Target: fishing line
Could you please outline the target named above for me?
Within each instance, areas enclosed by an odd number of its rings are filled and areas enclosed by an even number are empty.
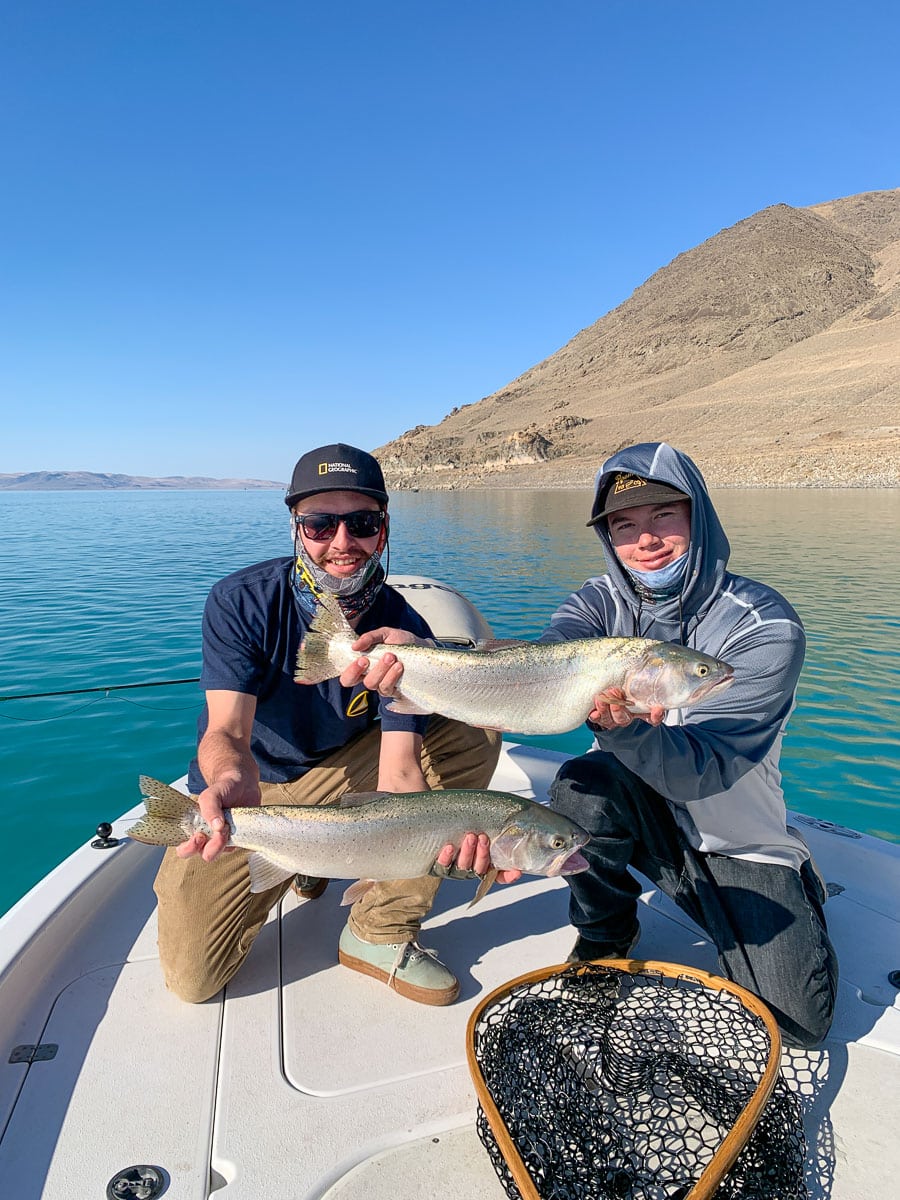
[[[23,723],[45,723],[66,719],[81,712],[105,699],[112,699],[154,712],[169,713],[195,711],[196,705],[161,708],[140,703],[123,696],[110,694],[118,691],[179,685],[200,682],[198,678],[158,681],[151,681],[143,683],[60,690],[35,693],[0,696],[0,703],[15,700],[26,700],[42,698],[53,698],[94,693],[103,693],[74,709],[45,718],[25,718],[0,711],[0,718]]]
[[[55,697],[70,695],[128,690],[143,688],[160,687],[199,682],[199,676],[194,678],[146,682],[120,685],[111,685],[23,694],[16,694],[0,696],[0,703],[11,700],[16,700]]]
[[[97,697],[64,714],[59,714],[45,718],[24,718],[5,713],[0,713],[0,718],[21,723],[46,723],[61,720],[81,712],[93,706],[101,701],[103,697]],[[7,697],[11,699],[14,697]]]

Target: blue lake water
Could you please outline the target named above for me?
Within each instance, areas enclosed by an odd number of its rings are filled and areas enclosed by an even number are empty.
[[[290,552],[287,512],[279,492],[122,492],[0,493],[0,695],[183,679],[199,674],[200,619],[206,592],[217,578],[250,562]],[[900,842],[900,564],[896,550],[900,520],[900,490],[725,490],[714,495],[732,544],[731,569],[762,579],[786,593],[807,627],[810,648],[782,759],[789,806]],[[175,686],[0,703],[0,835],[4,866],[0,879],[0,914],[105,821],[139,802],[138,774],[168,779],[182,775],[193,751],[195,722],[202,699],[195,683]],[[500,637],[536,636],[562,597],[603,568],[597,537],[583,526],[591,505],[586,491],[516,491],[397,494],[392,503],[391,570],[429,575],[452,582],[474,600]],[[524,739],[570,751],[586,749],[589,736],[580,730],[555,739]]]

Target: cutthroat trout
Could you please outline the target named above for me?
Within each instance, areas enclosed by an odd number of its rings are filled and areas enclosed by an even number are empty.
[[[492,872],[514,868],[529,874],[552,876],[575,874],[589,866],[579,851],[590,836],[572,821],[529,799],[500,791],[447,791],[402,794],[364,793],[343,796],[338,804],[325,806],[268,805],[225,809],[232,844],[250,851],[249,866],[252,892],[264,891],[297,874],[326,878],[358,878],[361,882],[427,876],[443,846],[451,844],[458,848],[466,832],[485,832],[491,839]],[[147,813],[127,833],[133,839],[155,845],[178,846],[199,830],[210,833],[193,799],[151,777],[139,777]],[[344,900],[356,899],[366,889],[354,886]]]
[[[594,696],[612,688],[623,689],[629,709],[642,713],[657,705],[667,709],[685,708],[727,688],[733,681],[732,666],[688,647],[647,638],[597,638],[540,644],[523,642],[471,650],[436,648],[418,645],[377,645],[365,655],[374,664],[390,652],[404,665],[399,687],[389,706],[395,712],[417,714],[438,713],[469,725],[529,735],[556,734],[577,728],[592,709]],[[338,675],[361,655],[350,648],[357,637],[337,604],[328,599],[321,605],[301,646],[294,678],[297,682],[316,683]]]

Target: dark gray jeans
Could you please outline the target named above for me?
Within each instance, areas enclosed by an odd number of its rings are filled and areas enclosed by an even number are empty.
[[[788,1045],[810,1047],[826,1036],[832,1020],[838,974],[837,958],[828,936],[822,906],[825,899],[820,881],[807,862],[800,874],[790,868],[694,851],[684,839],[665,800],[609,753],[598,750],[566,762],[551,788],[551,806],[592,834],[584,852],[591,870],[566,878],[570,889],[570,919],[580,936],[596,946],[596,956],[621,954],[637,928],[637,899],[642,888],[628,867],[633,866],[673,899],[709,935],[718,950],[721,974],[759,996],[770,1008]]]

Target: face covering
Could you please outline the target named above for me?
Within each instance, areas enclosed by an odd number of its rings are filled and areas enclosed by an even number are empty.
[[[293,577],[294,592],[301,609],[310,615],[316,611],[316,596],[326,591],[337,597],[340,607],[349,620],[365,612],[372,606],[385,579],[385,573],[381,565],[382,549],[375,552],[352,576],[340,578],[332,575],[312,561],[305,550],[299,535],[295,534],[294,547],[296,556]]]
[[[663,599],[680,593],[688,562],[689,556],[686,551],[682,556],[657,571],[640,571],[630,567],[624,567],[627,573],[641,589],[652,594],[654,598]]]

